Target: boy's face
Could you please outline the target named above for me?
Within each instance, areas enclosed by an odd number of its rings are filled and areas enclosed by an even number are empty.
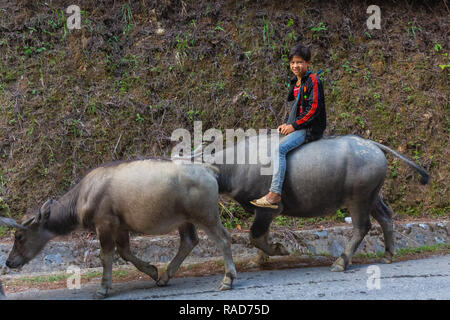
[[[310,63],[310,61],[305,61],[302,57],[294,55],[290,61],[290,68],[293,73],[298,77],[302,78],[304,74],[305,75],[308,70]]]

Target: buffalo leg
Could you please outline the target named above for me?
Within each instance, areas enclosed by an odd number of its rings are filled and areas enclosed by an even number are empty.
[[[362,204],[363,205],[354,205],[353,208],[349,208],[353,224],[353,235],[351,239],[345,248],[344,252],[333,264],[330,269],[332,271],[344,271],[350,263],[353,255],[361,242],[367,233],[370,229],[370,218],[369,214],[370,210],[370,206]]]
[[[102,263],[103,269],[103,274],[101,283],[101,287],[93,297],[97,299],[102,299],[107,297],[109,292],[112,287],[112,264],[113,262],[115,245],[112,236],[111,230],[105,230],[97,229],[97,233],[100,243],[100,258]]]
[[[179,227],[180,240],[180,244],[179,249],[176,255],[169,264],[166,270],[157,281],[157,286],[165,286],[168,282],[173,276],[179,268],[182,263],[192,250],[199,242],[198,236],[194,225],[190,223],[186,223]]]
[[[207,216],[215,219],[209,223],[206,221],[199,222],[210,239],[212,239],[221,251],[223,255],[224,259],[225,271],[225,275],[218,289],[221,291],[226,290],[232,289],[232,284],[237,275],[234,263],[232,258],[231,243],[231,238],[227,230],[223,226],[220,221],[218,212],[213,212],[215,213]]]
[[[257,249],[257,256],[256,258],[251,260],[247,265],[247,267],[252,268],[259,267],[265,263],[267,263],[269,259],[269,255],[268,255],[263,251],[259,249]],[[264,236],[264,243],[268,243],[268,239],[269,233],[268,231]]]
[[[129,232],[126,230],[120,230],[117,237],[116,242],[117,249],[120,256],[126,261],[130,262],[140,271],[146,274],[156,281],[158,277],[158,272],[157,268],[149,263],[142,260],[133,255],[130,249]]]
[[[392,215],[392,211],[383,201],[379,194],[378,196],[375,205],[371,213],[374,218],[380,225],[383,231],[385,247],[385,251],[384,255],[381,260],[382,263],[391,263],[394,254],[393,233]]]
[[[284,246],[280,243],[268,244],[268,238],[269,228],[274,216],[273,214],[265,212],[261,212],[260,210],[256,210],[255,220],[251,227],[250,234],[250,242],[257,248],[261,250],[266,254],[270,256],[283,255],[288,255],[289,253]]]
[[[1,300],[5,299],[5,295],[3,289],[1,281],[0,284],[0,300]]]
[[[269,255],[268,255],[263,251],[259,249],[258,248],[258,253],[256,261],[256,263],[260,265],[264,263],[268,262],[269,258]],[[267,232],[264,236],[264,242],[267,243],[269,242],[269,232]]]

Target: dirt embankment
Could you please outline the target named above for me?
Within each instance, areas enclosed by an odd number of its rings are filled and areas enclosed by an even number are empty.
[[[278,1],[79,1],[82,17],[81,30],[68,30],[66,9],[73,1],[40,2],[31,0],[12,2],[1,0],[0,7],[0,207],[3,214],[19,217],[50,197],[58,197],[81,178],[87,170],[107,161],[169,154],[171,148],[170,135],[175,128],[186,128],[192,131],[195,119],[203,121],[203,128],[257,128],[276,127],[283,117],[287,82],[291,76],[288,68],[287,53],[297,41],[310,45],[313,53],[312,70],[323,70],[328,118],[327,134],[355,134],[381,142],[402,152],[426,168],[431,174],[431,183],[423,188],[407,166],[389,157],[389,173],[382,194],[400,217],[449,217],[449,87],[448,58],[449,12],[445,1],[425,2],[384,2],[381,6],[381,30],[367,30],[367,5],[358,1],[337,2],[333,1],[290,2]],[[235,216],[246,220],[244,213],[234,210]]]

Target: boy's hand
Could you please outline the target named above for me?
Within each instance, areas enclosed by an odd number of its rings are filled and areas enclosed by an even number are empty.
[[[287,135],[295,131],[294,127],[290,124],[291,125],[283,125],[285,126],[281,128],[281,132],[283,135]]]
[[[286,123],[284,123],[278,127],[277,130],[277,131],[281,133],[282,128],[286,126]]]

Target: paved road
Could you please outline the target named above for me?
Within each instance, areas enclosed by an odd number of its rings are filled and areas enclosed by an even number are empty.
[[[232,291],[220,292],[215,290],[221,281],[222,275],[172,279],[169,286],[162,288],[156,287],[153,281],[134,282],[114,285],[114,290],[110,299],[132,300],[153,299],[170,299],[206,300],[221,299],[231,300],[250,299],[286,299],[290,300],[325,299],[386,299],[390,300],[401,299],[450,299],[450,255],[432,257],[425,259],[400,262],[389,265],[377,264],[373,271],[369,265],[358,265],[352,266],[344,273],[332,273],[325,267],[304,268],[240,273]],[[8,299],[90,299],[97,287],[93,285],[87,285],[78,290],[61,289],[46,291],[33,290],[9,295]],[[376,267],[379,267],[379,283],[376,279],[377,272]]]

